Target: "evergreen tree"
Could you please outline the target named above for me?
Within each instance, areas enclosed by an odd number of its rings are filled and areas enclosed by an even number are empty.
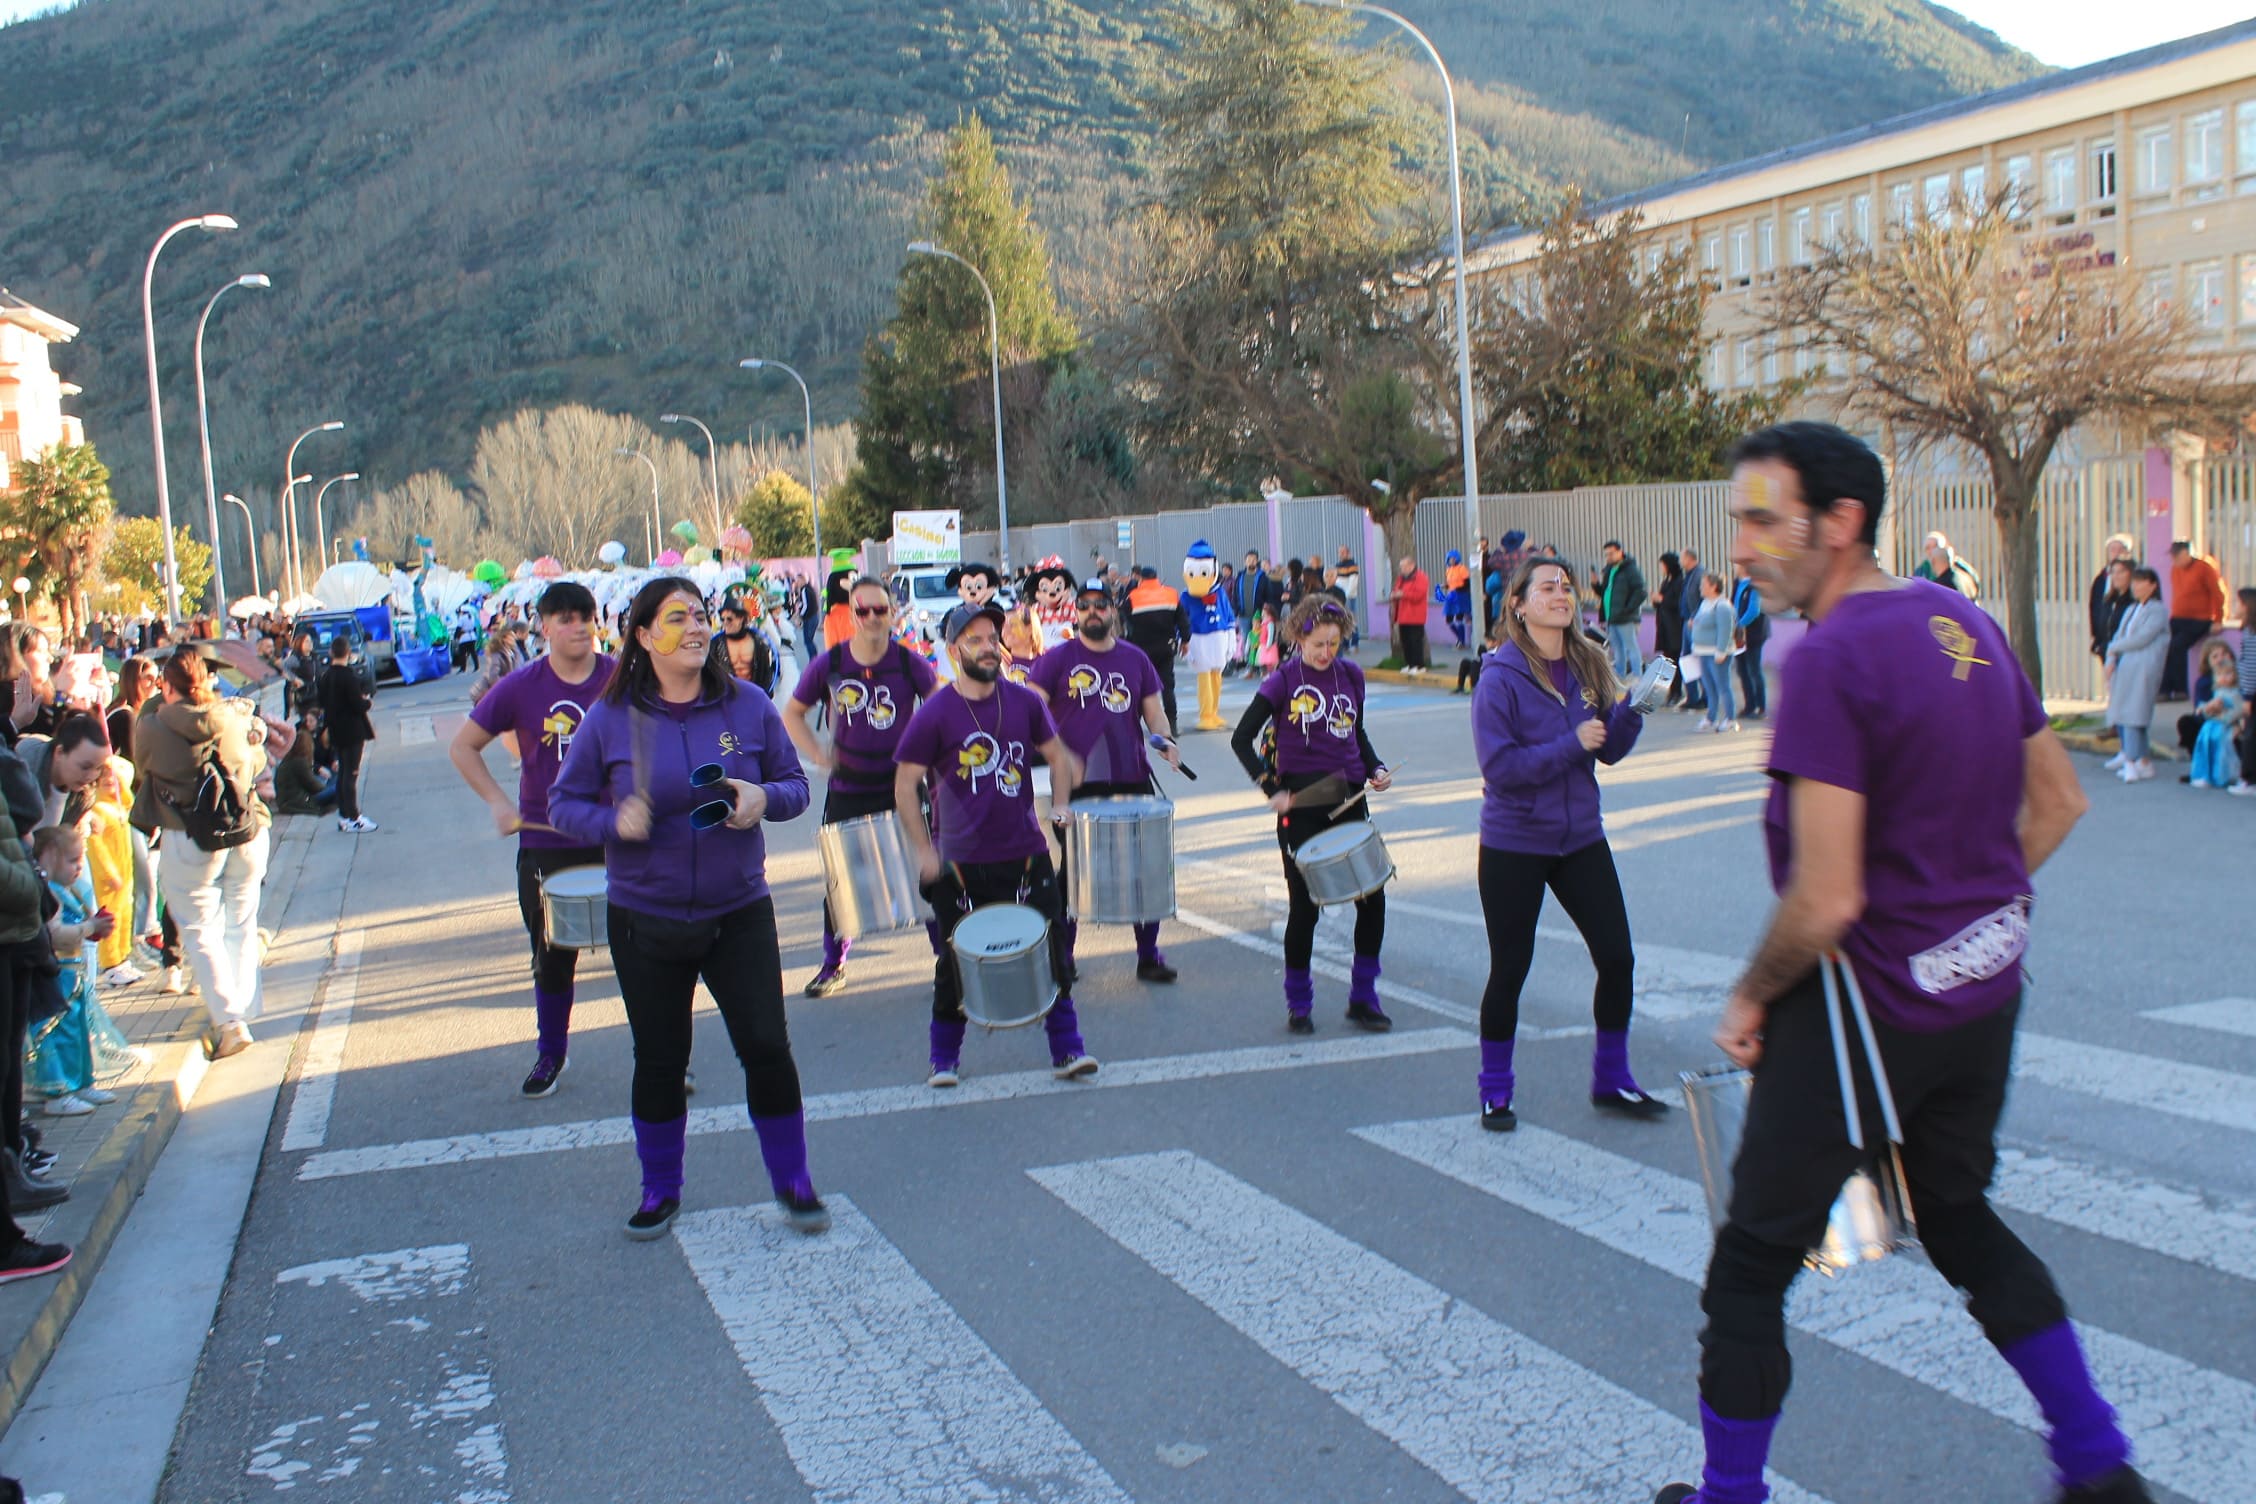
[[[811,497],[805,484],[781,470],[770,469],[738,501],[732,520],[748,529],[752,537],[752,554],[760,558],[795,557],[810,553],[813,546]]]
[[[101,600],[102,607],[132,613],[154,610],[162,603],[156,574],[163,561],[163,532],[157,518],[139,517],[117,520],[101,555],[101,569],[112,589],[106,589]],[[193,539],[185,525],[174,529],[174,551],[180,574],[182,612],[193,614],[203,609],[205,591],[212,577],[212,561],[209,546]],[[225,602],[214,602],[213,610],[224,610]]]
[[[993,413],[986,298],[972,272],[943,257],[914,254],[904,266],[897,287],[897,312],[865,348],[862,413],[857,423],[858,498],[881,513],[952,505],[992,521]],[[1078,331],[1057,305],[1046,241],[1016,197],[985,126],[974,114],[953,131],[918,224],[921,237],[963,258],[983,273],[994,298],[1000,357],[1004,370],[1005,443],[1038,405],[1049,377],[1077,346]]]

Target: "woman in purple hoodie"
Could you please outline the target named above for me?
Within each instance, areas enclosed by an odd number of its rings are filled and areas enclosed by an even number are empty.
[[[1617,763],[1634,747],[1643,722],[1623,694],[1604,650],[1579,632],[1573,579],[1563,563],[1539,557],[1522,563],[1508,588],[1499,646],[1483,665],[1472,703],[1474,744],[1484,781],[1477,877],[1492,958],[1480,1018],[1482,1060],[1479,1079],[1483,1127],[1501,1132],[1515,1128],[1513,1060],[1520,994],[1529,968],[1546,887],[1582,933],[1597,969],[1594,1009],[1597,1032],[1590,1092],[1594,1107],[1636,1117],[1658,1117],[1667,1107],[1638,1088],[1627,1063],[1627,1034],[1633,998],[1634,956],[1625,900],[1601,823],[1595,763]]]
[[[692,997],[700,976],[713,995],[745,1073],[749,1111],[776,1197],[793,1227],[814,1234],[830,1224],[808,1174],[801,1089],[787,1034],[777,929],[764,869],[763,821],[796,818],[810,803],[809,785],[775,706],[761,689],[735,679],[711,652],[712,622],[696,585],[682,578],[657,578],[642,588],[627,611],[619,666],[601,700],[587,712],[549,794],[549,823],[577,844],[603,845],[608,876],[608,936],[634,1046],[632,1112],[644,1192],[625,1229],[630,1239],[660,1238],[678,1213],[682,1189]]]

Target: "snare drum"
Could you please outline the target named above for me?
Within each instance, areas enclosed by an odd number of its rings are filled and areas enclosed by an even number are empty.
[[[1039,1021],[1052,1007],[1059,993],[1050,958],[1048,921],[1040,911],[1022,904],[998,903],[979,908],[959,921],[950,938],[959,976],[961,1006],[968,1019],[990,1029],[1019,1027]]]
[[[549,872],[541,881],[541,900],[546,943],[554,949],[597,949],[607,946],[607,871],[602,865],[586,865]]]
[[[1376,826],[1366,820],[1357,820],[1323,831],[1299,845],[1293,856],[1313,901],[1320,906],[1331,906],[1355,901],[1381,889],[1396,873]]]
[[[917,926],[930,914],[919,897],[916,869],[909,856],[897,815],[886,811],[818,827],[817,840],[835,933],[849,940]]]

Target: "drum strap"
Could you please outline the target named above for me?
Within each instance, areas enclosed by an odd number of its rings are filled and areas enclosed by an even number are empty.
[[[948,867],[955,880],[958,892],[958,905],[961,912],[967,914],[973,911],[973,904],[959,864],[950,861]],[[1030,895],[1032,856],[1025,859],[1015,901],[1023,905]]]
[[[1842,1016],[1841,995],[1845,990],[1873,1076],[1888,1141],[1900,1146],[1905,1140],[1875,1034],[1853,967],[1838,953],[1830,953],[1819,963],[1848,1134],[1852,1147],[1862,1150],[1865,1146],[1863,1124],[1850,1067],[1845,1021]]]

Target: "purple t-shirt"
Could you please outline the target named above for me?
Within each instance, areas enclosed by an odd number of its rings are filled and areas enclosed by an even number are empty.
[[[1142,782],[1149,776],[1142,708],[1145,698],[1162,693],[1157,671],[1147,654],[1132,644],[1116,641],[1105,651],[1092,650],[1076,635],[1070,642],[1043,652],[1030,669],[1030,682],[1045,693],[1057,732],[1083,763],[1083,781],[1094,783]]]
[[[1952,589],[1915,580],[1891,589],[1846,596],[1798,645],[1782,670],[1769,770],[1775,779],[1764,820],[1774,887],[1783,888],[1792,868],[1788,780],[1804,777],[1865,796],[1864,912],[1842,943],[1874,1015],[1902,1028],[1927,1032],[1963,1024],[2011,1001],[2020,990],[2032,887],[2015,826],[2024,787],[2024,742],[2048,724],[2042,706],[1995,621]]]
[[[953,685],[939,690],[915,711],[898,749],[899,762],[930,767],[935,791],[939,853],[947,861],[961,863],[995,862],[1048,854],[1049,845],[1036,813],[1031,771],[1041,748],[1057,738],[1054,723],[1038,694],[1004,680],[991,697],[975,702],[965,700]]]
[[[791,699],[805,707],[828,704],[834,766],[830,781],[833,787],[861,792],[891,789],[897,751],[915,705],[933,694],[938,679],[926,661],[897,644],[889,644],[884,657],[875,667],[860,665],[847,645],[814,656],[799,680]]]
[[[543,657],[499,679],[470,713],[470,720],[492,735],[514,733],[520,757],[518,809],[526,822],[547,823],[549,791],[588,709],[599,700],[614,670],[613,659],[598,653],[588,678],[578,684],[569,684],[557,675],[549,657]],[[527,829],[520,832],[521,845],[530,848],[571,848],[578,843],[546,830]]]
[[[1273,710],[1277,768],[1281,775],[1338,774],[1354,782],[1365,780],[1373,770],[1365,767],[1358,740],[1365,706],[1365,681],[1359,664],[1341,656],[1323,671],[1312,670],[1297,656],[1269,675],[1255,691]]]

